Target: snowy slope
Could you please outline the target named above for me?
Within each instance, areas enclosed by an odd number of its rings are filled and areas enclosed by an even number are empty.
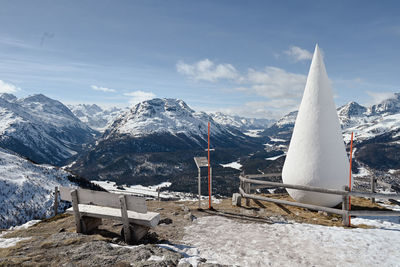
[[[61,165],[67,159],[82,150],[82,144],[93,142],[96,132],[91,129],[74,116],[70,110],[60,102],[49,98],[41,94],[19,99],[9,94],[2,94],[0,97],[0,146],[14,151],[39,163],[48,163],[57,165]]]
[[[122,114],[127,111],[127,108],[119,108],[115,107],[104,109],[95,104],[90,105],[88,104],[79,104],[77,105],[68,105],[68,107],[76,117],[93,129],[100,132],[104,132],[106,128],[110,126],[116,118]]]
[[[21,224],[33,219],[39,219],[52,215],[53,210],[52,207],[54,200],[52,194],[54,191],[55,186],[71,186],[72,184],[68,179],[69,173],[61,169],[47,165],[38,165],[20,157],[12,152],[0,148],[0,228],[6,228],[16,225]],[[60,204],[60,211],[63,207]]]
[[[400,129],[400,93],[396,93],[394,98],[387,99],[378,104],[367,107],[362,106],[355,102],[351,102],[338,108],[337,111],[345,139],[345,141],[349,141],[349,137],[352,131],[356,134],[358,141],[370,139],[381,134],[386,133]],[[282,136],[282,132],[292,131],[297,115],[297,110],[284,116],[277,122],[273,124],[270,128],[266,130],[265,134],[269,136]]]
[[[181,133],[189,136],[194,135],[200,136],[207,135],[207,121],[212,121],[214,133],[220,134],[221,130],[218,124],[213,123],[212,119],[206,113],[200,112],[196,112],[189,107],[184,101],[175,99],[152,99],[135,105],[131,110],[115,121],[113,125],[106,131],[106,137],[115,134],[126,134],[135,137],[139,137],[156,133],[169,133],[174,135]]]
[[[240,130],[228,128],[214,121],[207,113],[193,111],[184,101],[176,99],[152,99],[138,104],[117,118],[87,154],[81,156],[71,168],[75,172],[95,180],[108,180],[129,183],[137,183],[144,180],[149,181],[151,177],[155,183],[166,181],[172,176],[193,170],[193,157],[203,151],[207,146],[208,122],[211,122],[211,148],[218,148],[220,158],[229,162],[238,159],[233,154],[248,153],[257,148],[263,149],[260,141],[245,135]],[[226,153],[223,149],[230,150]]]
[[[233,127],[242,130],[247,130],[264,129],[270,125],[274,122],[273,120],[265,119],[248,118],[237,116],[233,116],[225,114],[220,112],[215,112],[217,113],[210,113],[210,115],[213,119],[216,122],[227,127]]]
[[[378,229],[364,229],[360,228],[348,229],[340,227],[333,227],[281,221],[270,224],[264,223],[245,223],[218,216],[208,216],[197,219],[193,224],[186,227],[183,241],[186,245],[161,245],[180,252],[186,257],[180,263],[189,262],[196,266],[201,258],[207,259],[207,263],[215,263],[233,266],[398,266],[400,255],[400,222],[392,222],[386,218],[381,221],[377,219],[353,219],[352,223],[359,224],[372,223]]]
[[[176,137],[183,140],[180,141],[188,146],[186,147],[199,146],[203,146],[207,143],[208,123],[210,121],[212,129],[214,144],[224,142],[229,142],[230,139],[237,138],[246,138],[241,132],[231,130],[214,121],[213,118],[204,112],[196,112],[189,107],[184,101],[177,99],[165,99],[154,99],[142,102],[134,106],[127,112],[119,117],[105,132],[102,138],[103,140],[108,139],[119,138],[122,136],[132,138],[145,138],[151,136],[163,136]]]

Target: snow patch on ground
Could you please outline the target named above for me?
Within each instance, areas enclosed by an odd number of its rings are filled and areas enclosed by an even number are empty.
[[[286,140],[277,138],[270,138],[270,141],[273,142],[286,142]]]
[[[277,156],[271,157],[266,158],[266,160],[275,160],[287,154],[285,153],[282,154]]]
[[[0,238],[0,248],[6,248],[15,246],[17,243],[21,241],[31,239],[29,238],[21,238],[17,237],[19,238]]]
[[[197,248],[185,245],[173,244],[158,244],[159,247],[171,250],[172,251],[180,253],[183,257],[178,264],[182,264],[186,263],[190,264],[195,267],[197,266],[199,261],[201,259],[199,255],[200,253],[198,249]]]
[[[5,238],[1,237],[12,232],[16,230],[25,229],[26,229],[40,222],[40,220],[33,220],[26,222],[26,223],[19,226],[11,227],[7,230],[1,233],[0,236],[0,248],[6,248],[15,246],[18,242],[25,240],[29,240],[30,238],[31,237],[23,238],[19,237],[13,238]]]
[[[358,167],[359,173],[357,174],[352,174],[353,177],[361,177],[370,176],[371,174],[369,170],[368,170],[364,167],[360,167],[359,169]]]
[[[241,170],[242,165],[238,162],[233,162],[225,164],[220,164],[222,167],[227,168],[227,167],[239,170]]]
[[[215,263],[240,266],[366,266],[398,266],[398,260],[400,256],[400,228],[398,223],[391,222],[390,227],[386,226],[378,229],[348,229],[340,227],[330,227],[317,225],[294,223],[277,223],[273,224],[243,223],[217,216],[199,218],[185,229],[185,234],[183,241],[188,247],[182,247],[182,254],[187,254],[186,258],[194,260],[200,258],[206,258],[208,263]],[[353,219],[352,223],[358,223],[357,219]],[[359,222],[366,223],[363,219]]]
[[[242,132],[246,135],[252,137],[260,137],[260,135],[259,134],[264,130],[260,129],[256,129],[258,130],[250,130],[246,132]]]
[[[18,226],[14,226],[9,228],[10,231],[25,229],[26,229],[40,222],[42,220],[32,220],[30,221],[29,221],[23,224]]]
[[[164,182],[158,185],[149,186],[135,185],[122,185],[118,186],[115,182],[109,181],[98,181],[92,180],[91,182],[100,186],[108,191],[112,193],[121,194],[126,194],[133,195],[142,196],[146,197],[150,199],[155,199],[158,195],[157,188],[167,188],[172,184],[169,182]],[[160,191],[160,199],[174,199],[178,201],[198,201],[198,196],[191,193],[178,192],[172,191]],[[212,202],[216,204],[220,203],[222,199],[218,199],[212,196]],[[208,196],[201,196],[201,200],[204,204],[206,199],[208,204]]]

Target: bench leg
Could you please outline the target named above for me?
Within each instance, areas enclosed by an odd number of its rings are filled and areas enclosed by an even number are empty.
[[[131,244],[136,243],[146,235],[149,229],[150,228],[146,227],[140,225],[130,224],[129,227],[130,232],[130,236],[128,238],[129,241],[126,240],[125,230],[125,227],[122,228],[121,232],[121,236],[125,239],[126,243]]]
[[[93,230],[98,228],[98,226],[102,224],[102,219],[98,218],[92,217],[83,216],[81,220],[82,224],[82,229],[84,233],[87,233]]]

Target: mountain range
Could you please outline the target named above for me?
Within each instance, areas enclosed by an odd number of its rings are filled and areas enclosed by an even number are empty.
[[[216,185],[227,195],[237,187],[236,176],[240,171],[219,165],[235,161],[242,165],[241,170],[249,173],[278,172],[283,165],[285,152],[289,144],[297,112],[291,112],[277,121],[258,119],[251,119],[219,113],[208,114],[191,109],[184,101],[176,99],[154,99],[142,102],[128,109],[113,108],[104,109],[96,105],[65,105],[41,94],[19,99],[9,94],[0,94],[0,147],[11,150],[19,155],[35,162],[63,166],[77,174],[92,180],[112,180],[118,183],[137,184],[152,184],[168,180],[172,182],[173,190],[194,191],[196,184],[193,179],[197,170],[192,157],[207,155],[204,150],[207,146],[207,123],[211,122],[211,147],[215,149],[211,154]],[[353,101],[338,108],[338,115],[342,126],[345,143],[349,144],[351,131],[355,133],[354,144],[354,159],[353,169],[355,173],[366,170],[370,172],[392,177],[400,167],[399,153],[400,145],[400,94],[396,93],[393,97],[366,108]],[[249,136],[246,132],[259,129],[258,135],[254,134]]]
[[[337,109],[339,118],[342,128],[344,140],[349,147],[352,131],[354,134],[354,166],[357,166],[353,169],[354,173],[359,171],[358,167],[368,168],[373,172],[374,170],[378,171],[393,172],[400,169],[400,129],[400,93],[396,93],[393,97],[373,105],[369,107],[365,107],[355,102],[351,102]],[[277,150],[282,150],[282,154],[287,149],[297,114],[296,111],[288,114],[261,133],[262,136],[272,138],[266,145],[268,151]]]
[[[153,99],[137,104],[127,112],[119,116],[90,150],[76,161],[70,168],[84,177],[88,176],[94,179],[111,180],[128,183],[134,181],[147,182],[151,180],[164,181],[172,176],[181,175],[187,172],[191,173],[195,169],[193,156],[205,155],[204,150],[207,146],[208,121],[210,122],[212,134],[211,145],[218,150],[214,156],[230,160],[234,160],[243,155],[252,151],[257,147],[262,149],[262,145],[259,140],[245,135],[237,128],[225,126],[214,121],[213,117],[203,112],[197,112],[191,109],[184,101],[175,99]]]
[[[98,133],[80,120],[64,105],[60,102],[52,99],[40,94],[18,99],[14,96],[10,94],[0,94],[0,147],[9,149],[38,163],[46,163],[58,166],[64,165],[68,159],[82,151],[86,145],[94,142]]]

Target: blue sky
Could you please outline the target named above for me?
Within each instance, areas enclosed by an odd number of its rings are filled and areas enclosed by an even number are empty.
[[[247,116],[277,118],[299,106],[314,47],[317,42],[324,54],[326,67],[335,92],[337,106],[353,100],[366,105],[383,99],[400,90],[400,2],[395,1],[186,1],[2,1],[0,7],[0,92],[11,92],[20,97],[40,93],[67,103],[96,103],[106,106],[127,106],[151,97],[167,97],[184,99],[195,110],[220,111]]]

